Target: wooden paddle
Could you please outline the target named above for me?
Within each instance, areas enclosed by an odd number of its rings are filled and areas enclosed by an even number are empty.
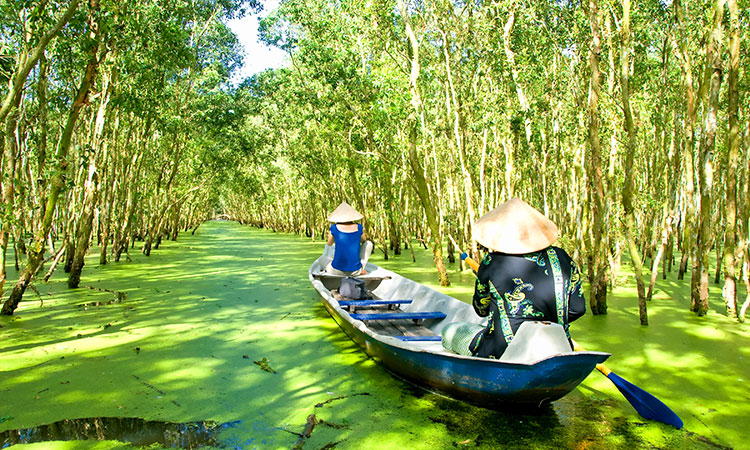
[[[683,422],[670,408],[651,394],[622,378],[613,372],[605,365],[600,363],[596,365],[596,369],[610,380],[641,416],[647,419],[653,420],[672,425],[679,429],[683,427]],[[573,341],[575,351],[586,351],[577,342]]]
[[[674,426],[679,429],[683,427],[683,422],[670,408],[651,394],[620,377],[605,365],[600,363],[596,365],[596,369],[610,380],[641,416],[647,419],[661,422]],[[467,253],[462,252],[461,257],[475,272],[479,270],[479,265],[476,261],[469,257]],[[574,351],[586,351],[579,344],[571,339],[574,345]],[[449,239],[452,241],[454,246],[460,250],[460,248],[449,234]]]
[[[467,252],[463,252],[454,239],[450,234],[448,237],[453,244],[455,248],[459,250],[460,254],[460,259],[470,266],[475,272],[479,270],[479,264],[475,260],[468,256]]]

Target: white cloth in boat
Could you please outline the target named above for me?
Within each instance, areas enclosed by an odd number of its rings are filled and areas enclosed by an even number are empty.
[[[571,353],[570,346],[563,327],[559,324],[545,321],[530,321],[521,324],[513,340],[499,359],[503,362],[527,364],[535,363],[554,355]],[[485,327],[480,325],[466,322],[454,322],[446,325],[442,332],[444,345],[446,349],[460,355],[472,356],[469,350],[469,344],[476,334]]]

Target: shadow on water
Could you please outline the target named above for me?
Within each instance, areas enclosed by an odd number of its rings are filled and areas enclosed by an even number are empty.
[[[220,423],[205,421],[178,423],[145,420],[139,418],[100,417],[96,418],[68,419],[37,427],[8,430],[0,433],[1,449],[11,445],[52,441],[87,440],[115,440],[142,446],[157,444],[166,447],[192,449],[208,446],[220,447],[224,445],[216,437],[224,429],[237,425],[239,421]]]
[[[433,423],[445,426],[452,436],[462,436],[468,439],[453,442],[454,447],[531,450],[556,448],[565,449],[639,449],[643,448],[664,449],[688,449],[733,450],[733,448],[700,434],[683,429],[678,431],[667,425],[657,424],[661,437],[650,437],[643,432],[654,424],[641,420],[631,420],[614,412],[622,407],[612,398],[589,397],[574,392],[555,402],[542,404],[538,407],[531,406],[507,405],[489,409],[453,399],[405,382],[400,388],[404,395],[424,402],[429,405],[427,416]]]

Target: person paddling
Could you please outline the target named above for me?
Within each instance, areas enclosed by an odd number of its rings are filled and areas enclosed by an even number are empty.
[[[335,246],[333,258],[326,268],[327,273],[346,276],[351,275],[359,275],[364,273],[364,268],[373,250],[373,243],[367,240],[363,225],[355,222],[361,220],[363,216],[346,202],[342,202],[328,217],[328,221],[331,222],[330,233],[327,242],[327,246]]]
[[[546,321],[560,323],[569,339],[569,324],[583,315],[586,309],[585,300],[581,287],[581,276],[577,265],[563,249],[551,245],[558,239],[559,232],[555,224],[521,199],[513,198],[480,218],[473,226],[473,234],[476,241],[490,250],[480,263],[473,298],[474,311],[480,316],[489,318],[487,325],[483,326],[467,322],[456,322],[446,325],[442,332],[444,348],[462,355],[495,358],[500,358],[524,321]]]

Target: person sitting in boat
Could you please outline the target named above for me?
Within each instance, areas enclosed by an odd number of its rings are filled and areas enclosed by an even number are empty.
[[[342,202],[329,216],[328,221],[332,223],[330,227],[330,234],[326,245],[331,246],[335,245],[333,258],[326,268],[327,273],[346,276],[362,274],[373,249],[373,243],[367,239],[362,224],[354,223],[364,217],[346,202]]]
[[[472,306],[478,315],[489,318],[486,326],[465,322],[449,323],[442,331],[443,345],[446,349],[462,355],[495,358],[500,358],[522,323],[526,321],[545,321],[562,324],[569,339],[569,324],[583,315],[586,309],[585,300],[581,286],[581,276],[577,265],[563,249],[551,245],[557,240],[559,233],[555,224],[524,201],[515,197],[478,219],[472,228],[475,240],[490,250],[479,265]]]

